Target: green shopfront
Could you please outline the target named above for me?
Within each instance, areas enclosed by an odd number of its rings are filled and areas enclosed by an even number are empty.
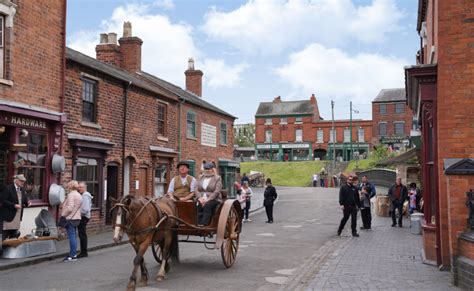
[[[235,187],[233,186],[235,181],[237,181],[237,175],[239,171],[240,165],[239,163],[234,161],[222,159],[219,159],[218,162],[219,173],[222,179],[222,188],[223,190],[227,190],[228,196],[230,198],[235,198],[236,194]]]
[[[311,143],[281,143],[276,144],[257,144],[255,148],[256,152],[257,160],[262,161],[301,161],[312,160],[312,147]]]
[[[360,159],[366,158],[369,151],[369,143],[353,143],[351,151],[351,143],[336,143],[335,146],[336,152],[336,156],[337,160],[342,161],[350,161],[354,157],[359,156],[359,160]],[[327,159],[332,159],[334,150],[333,143],[328,145]]]

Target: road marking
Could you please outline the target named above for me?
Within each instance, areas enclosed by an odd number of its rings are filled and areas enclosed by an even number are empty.
[[[300,228],[303,226],[301,225],[285,225],[282,227],[287,228]]]
[[[281,285],[285,283],[288,279],[288,277],[278,276],[274,277],[265,277],[265,280],[268,282],[275,284]]]
[[[259,236],[263,236],[272,237],[276,235],[272,233],[271,233],[260,233],[255,235]]]
[[[293,275],[296,270],[297,269],[284,269],[282,270],[278,270],[274,272],[281,275]]]
[[[239,244],[239,248],[246,248],[249,246],[247,245]]]

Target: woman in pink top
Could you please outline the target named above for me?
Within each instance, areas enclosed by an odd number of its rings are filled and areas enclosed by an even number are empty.
[[[78,188],[78,181],[73,180],[68,183],[67,187],[70,191],[62,205],[62,209],[61,216],[65,216],[68,221],[66,228],[67,233],[70,247],[69,256],[65,257],[62,261],[68,262],[77,260],[77,246],[76,229],[79,224],[81,217],[81,213],[80,209],[82,206],[82,197],[77,190]]]

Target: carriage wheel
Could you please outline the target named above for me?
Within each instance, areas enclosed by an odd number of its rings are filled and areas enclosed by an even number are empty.
[[[152,242],[152,252],[155,259],[161,266],[163,259],[163,257],[162,250],[159,243],[154,242],[153,244]],[[165,267],[165,272],[168,273],[170,269],[170,265],[169,261],[167,261]]]
[[[227,219],[223,243],[221,247],[221,256],[224,264],[226,268],[230,268],[234,264],[236,257],[238,249],[240,232],[242,223],[240,218],[235,207],[232,207],[229,212]]]

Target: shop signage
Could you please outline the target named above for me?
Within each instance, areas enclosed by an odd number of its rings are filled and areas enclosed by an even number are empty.
[[[28,118],[23,117],[11,116],[9,122],[12,125],[28,127],[40,129],[47,129],[47,125],[45,121],[41,121],[36,119]],[[6,118],[8,121],[7,117]]]
[[[293,149],[296,148],[309,148],[309,144],[284,144],[283,143],[282,148],[286,149],[293,148]]]
[[[262,145],[257,145],[257,149],[270,149],[270,148],[274,149],[278,149],[279,147],[279,145],[277,144],[269,145],[271,144],[260,144]]]
[[[402,143],[407,141],[407,139],[403,137],[397,136],[393,136],[391,137],[383,137],[382,140],[383,143]]]
[[[216,127],[208,124],[202,123],[201,126],[201,144],[206,146],[215,147],[216,147]]]

